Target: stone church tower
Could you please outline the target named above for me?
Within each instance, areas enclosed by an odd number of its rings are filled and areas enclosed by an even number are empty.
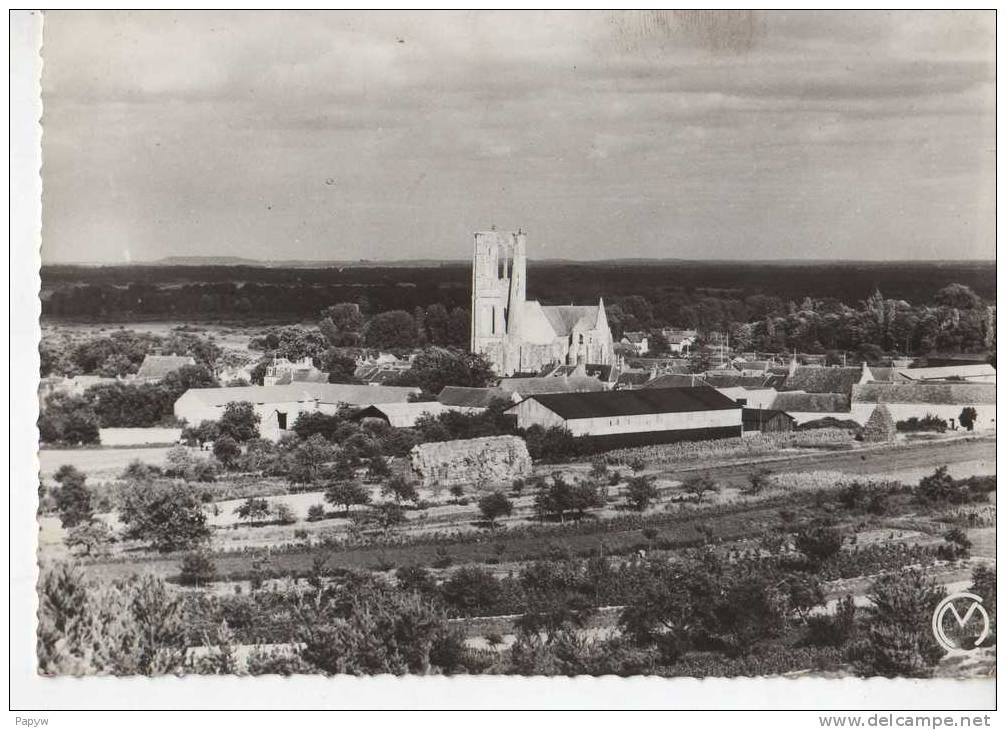
[[[535,372],[549,364],[614,364],[613,343],[602,300],[595,306],[542,306],[538,301],[526,301],[526,235],[522,232],[490,231],[475,232],[472,283],[471,352],[485,354],[500,375],[510,375],[516,372]]]

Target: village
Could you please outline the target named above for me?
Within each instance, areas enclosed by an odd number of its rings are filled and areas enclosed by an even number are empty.
[[[744,651],[760,672],[871,672],[850,626],[816,627],[842,636],[806,639],[807,611],[821,612],[820,622],[848,621],[878,578],[918,564],[943,585],[964,586],[994,563],[995,367],[974,358],[884,356],[858,362],[819,353],[742,351],[729,346],[727,333],[668,327],[612,333],[604,302],[549,306],[527,298],[526,233],[475,232],[468,346],[359,348],[360,308],[344,303],[326,309],[319,328],[331,342],[350,343],[313,357],[302,346],[320,338],[307,327],[249,330],[219,325],[130,325],[130,330],[61,323],[49,325],[53,367],[40,384],[40,560],[72,561],[94,580],[123,580],[139,569],[162,580],[194,614],[181,630],[185,671],[204,672],[227,651],[229,672],[326,671],[303,655],[286,602],[304,582],[335,587],[363,579],[377,591],[418,591],[440,609],[455,644],[449,671],[527,671],[529,641],[547,655],[556,635],[594,642],[577,659],[619,673],[636,589],[616,581],[602,590],[588,571],[621,569],[645,584],[667,568],[704,554],[728,570],[787,570],[812,583],[810,602]],[[745,670],[710,646],[677,661],[641,639],[651,673],[710,671],[731,674]],[[68,353],[95,362],[93,373],[58,372]],[[565,619],[538,607],[546,597],[580,607]],[[561,585],[537,572],[568,571]]]

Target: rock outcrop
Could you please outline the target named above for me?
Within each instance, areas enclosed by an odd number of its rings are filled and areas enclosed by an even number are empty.
[[[474,439],[419,444],[412,449],[410,455],[413,471],[424,487],[438,485],[447,487],[457,484],[465,485],[480,484],[489,485],[508,484],[518,477],[525,477],[531,473],[532,462],[524,440],[516,436],[494,436]]]

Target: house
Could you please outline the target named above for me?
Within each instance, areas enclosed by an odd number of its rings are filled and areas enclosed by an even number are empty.
[[[800,391],[784,391],[778,393],[772,402],[770,408],[783,411],[792,417],[797,425],[829,417],[841,420],[848,420],[853,417],[850,414],[850,396],[840,393],[811,393]]]
[[[762,432],[778,432],[793,431],[796,422],[794,418],[784,411],[772,409],[754,408],[742,408],[742,415],[743,431],[745,435]]]
[[[761,409],[771,409],[779,392],[773,388],[769,387],[735,386],[733,387],[717,387],[718,392],[728,397],[738,404],[746,408]]]
[[[82,396],[89,388],[99,385],[111,385],[121,381],[116,378],[91,375],[80,375],[72,377],[50,376],[41,378],[38,391],[40,407],[44,407],[46,398],[57,393],[73,396]]]
[[[589,363],[583,366],[582,373],[590,377],[596,378],[608,387],[613,387],[617,379],[620,370],[619,366],[611,364],[593,364]],[[540,375],[544,377],[550,376],[553,377],[570,376],[576,374],[578,366],[574,365],[557,365],[544,368]]]
[[[615,388],[621,390],[638,389],[644,387],[656,378],[656,370],[623,370],[619,375],[615,383]]]
[[[190,389],[177,399],[174,405],[174,417],[196,426],[204,420],[215,421],[219,419],[228,403],[246,401],[251,403],[260,420],[259,430],[262,437],[277,440],[290,429],[300,414],[317,412],[333,414],[342,406],[363,406],[385,403],[406,403],[410,396],[420,392],[418,388],[317,383],[297,383],[285,385]]]
[[[581,373],[569,376],[551,377],[506,378],[500,380],[499,389],[505,393],[519,400],[534,395],[540,394],[593,392],[606,390],[606,385],[597,379]]]
[[[640,390],[622,390],[599,392],[534,395],[513,406],[505,412],[516,415],[518,428],[526,429],[532,426],[567,428],[574,436],[590,436],[602,449],[683,441],[734,437],[742,435],[742,408],[710,387],[691,388],[663,388]]]
[[[383,420],[393,427],[400,428],[410,428],[415,426],[418,419],[424,416],[436,417],[445,412],[454,411],[465,413],[477,413],[484,409],[453,406],[448,406],[436,401],[419,401],[421,402],[385,403],[366,406],[353,413],[351,418],[355,420],[362,420],[366,418],[375,418]]]
[[[665,329],[660,332],[668,344],[669,351],[676,354],[687,354],[694,345],[697,339],[697,331],[693,330],[673,329]]]
[[[892,369],[867,366],[865,362],[856,367],[834,366],[800,366],[793,361],[790,365],[789,372],[781,389],[789,391],[800,391],[810,393],[834,393],[851,395],[853,385],[891,379]]]
[[[445,386],[437,396],[437,401],[446,406],[451,406],[482,410],[488,407],[492,401],[498,399],[516,402],[520,399],[515,393],[496,388],[481,388],[457,386]]]
[[[708,384],[701,375],[693,374],[666,373],[652,378],[640,386],[645,389],[675,387],[696,387]]]
[[[990,364],[980,364],[966,363],[957,365],[917,368],[894,368],[897,381],[912,382],[919,382],[939,380],[949,380],[982,383],[996,383],[996,369]]]
[[[168,374],[186,366],[196,365],[195,359],[190,356],[166,355],[146,354],[137,373],[133,376],[132,380],[143,383],[158,383]]]
[[[966,407],[974,408],[977,415],[974,425],[975,430],[988,430],[995,429],[996,404],[995,383],[943,382],[903,382],[899,383],[867,383],[853,387],[851,408],[852,418],[861,423],[865,423],[878,403],[884,403],[895,422],[915,417],[921,419],[931,415],[943,419],[951,429],[959,428],[959,418],[962,410]]]
[[[306,356],[294,362],[284,357],[274,358],[267,367],[263,379],[263,386],[282,385],[299,382],[305,382],[328,383],[328,374],[315,367],[311,357]]]
[[[643,332],[633,332],[625,331],[620,341],[632,354],[639,355],[646,355],[649,351],[649,341],[647,333]]]

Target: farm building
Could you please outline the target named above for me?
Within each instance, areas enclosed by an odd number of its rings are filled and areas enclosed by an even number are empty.
[[[603,448],[732,437],[742,435],[742,415],[740,406],[713,389],[705,387],[626,390],[588,393],[549,394],[531,396],[506,411],[516,415],[518,428],[524,429],[534,426],[567,428],[574,436],[592,436]]]
[[[291,361],[286,358],[281,358],[274,357],[267,367],[263,379],[263,385],[268,386],[304,382],[328,383],[328,374],[315,367],[311,357],[307,356],[297,361]]]
[[[190,389],[174,403],[174,416],[194,426],[205,420],[215,421],[219,419],[228,403],[245,401],[250,402],[261,419],[259,430],[263,438],[278,440],[293,424],[301,413],[335,413],[341,405],[362,406],[383,403],[406,403],[410,394],[418,394],[419,388],[315,383],[299,383],[285,385]]]
[[[990,364],[982,364],[964,363],[962,364],[934,367],[912,368],[899,368],[895,370],[898,381],[911,381],[956,380],[977,383],[996,383],[996,369]]]
[[[778,432],[793,431],[795,424],[795,419],[786,412],[778,410],[758,408],[743,408],[742,415],[743,431],[745,435],[761,432]]]
[[[636,355],[646,355],[649,351],[649,339],[646,332],[632,332],[626,331],[619,343]]]
[[[851,410],[853,419],[861,423],[866,423],[878,403],[884,403],[895,422],[932,415],[945,420],[951,429],[958,428],[961,411],[966,407],[973,407],[977,413],[974,430],[996,429],[995,384],[957,382],[921,383],[869,383],[853,387]]]
[[[188,356],[146,354],[133,380],[145,383],[157,383],[168,374],[186,366],[195,365],[194,357]]]
[[[499,388],[503,392],[520,399],[540,394],[592,392],[605,390],[606,385],[596,378],[589,377],[585,374],[576,374],[569,376],[545,377],[504,378],[500,381]]]
[[[493,400],[498,399],[516,402],[514,394],[498,388],[482,388],[458,386],[445,386],[437,396],[437,401],[446,406],[453,406],[481,410],[487,408]]]
[[[362,420],[366,418],[375,418],[386,421],[390,426],[398,428],[413,428],[419,418],[426,415],[435,417],[445,412],[454,411],[465,413],[475,413],[485,409],[456,406],[449,406],[436,401],[425,402],[385,403],[366,406],[352,414],[352,419],[357,420]]]
[[[697,374],[675,373],[666,373],[657,376],[644,383],[641,387],[645,389],[673,387],[695,387],[708,384],[702,376]]]
[[[850,399],[848,395],[826,392],[816,393],[783,391],[777,394],[770,405],[771,409],[784,411],[792,417],[797,425],[829,417],[841,420],[846,420],[854,417],[850,415]]]

